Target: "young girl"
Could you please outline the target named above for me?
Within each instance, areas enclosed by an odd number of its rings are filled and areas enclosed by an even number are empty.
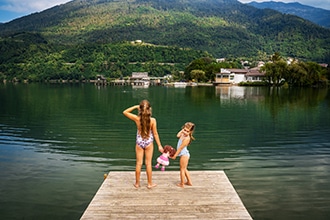
[[[190,156],[189,152],[187,148],[191,142],[194,138],[192,135],[194,131],[195,127],[194,123],[190,122],[186,122],[182,128],[177,134],[177,136],[179,139],[177,145],[177,150],[173,158],[174,159],[178,156],[180,156],[180,180],[181,180],[179,184],[176,184],[180,187],[184,187],[184,185],[187,185],[192,186],[192,181],[191,183],[190,175],[187,168],[190,157]],[[186,178],[186,183],[185,181]]]
[[[154,146],[153,143],[154,138],[158,146],[159,151],[163,153],[163,148],[161,144],[157,129],[157,124],[155,118],[151,117],[152,113],[150,103],[146,100],[142,100],[139,105],[135,105],[124,110],[123,113],[126,117],[134,121],[137,127],[136,142],[135,150],[136,154],[136,165],[135,174],[136,180],[134,185],[136,188],[140,187],[140,180],[141,170],[143,162],[143,158],[145,155],[145,162],[147,178],[148,183],[147,188],[151,188],[155,186],[152,182],[152,162],[153,150]],[[138,110],[138,115],[131,113],[134,110]]]

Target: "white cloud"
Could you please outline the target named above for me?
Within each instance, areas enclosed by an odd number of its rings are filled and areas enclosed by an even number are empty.
[[[258,2],[267,2],[271,1],[280,2],[290,3],[295,2],[299,2],[301,4],[310,6],[318,8],[322,8],[325,9],[330,10],[330,0],[237,0],[240,1],[242,3],[248,3],[253,1]]]
[[[24,13],[39,12],[46,9],[50,8],[56,5],[62,4],[67,2],[70,0],[22,0],[1,0],[0,3],[0,10],[9,11],[19,13]]]

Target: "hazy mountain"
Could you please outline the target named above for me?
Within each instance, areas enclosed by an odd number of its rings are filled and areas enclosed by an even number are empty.
[[[248,3],[248,5],[250,5],[260,9],[266,9],[264,8],[272,9],[278,11],[282,13],[294,15],[301,17],[305,19],[313,22],[321,26],[325,27],[330,28],[330,10],[327,10],[319,8],[303,5],[297,2],[291,3],[287,3],[270,1],[268,2],[260,2],[262,3],[254,2]]]
[[[311,22],[292,15],[284,15],[276,11],[267,9],[260,9],[241,3],[236,0],[109,0],[75,0],[65,4],[54,7],[41,12],[32,14],[0,25],[0,37],[7,38],[19,32],[27,32],[38,33],[50,44],[61,44],[69,45],[95,43],[113,43],[138,40],[158,45],[165,45],[207,51],[216,57],[249,57],[256,56],[261,53],[273,54],[275,52],[279,52],[283,55],[325,62],[330,59],[330,30],[321,27]]]

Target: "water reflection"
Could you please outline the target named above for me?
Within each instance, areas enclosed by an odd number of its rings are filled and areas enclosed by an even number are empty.
[[[32,85],[0,86],[0,194],[0,217],[4,219],[78,219],[101,183],[104,173],[114,170],[134,170],[135,164],[134,146],[136,130],[135,125],[121,114],[124,108],[138,103],[143,99],[150,99],[163,144],[175,145],[177,140],[175,135],[185,121],[193,121],[196,125],[195,141],[191,145],[191,159],[189,167],[192,170],[225,170],[249,211],[255,219],[327,219],[330,214],[330,191],[327,186],[330,181],[330,129],[329,96],[327,90],[270,88],[262,87],[188,87],[181,89],[162,87],[151,87],[147,89],[133,89],[129,87],[105,87],[99,88],[88,85]],[[178,170],[179,162],[174,160],[168,170]]]
[[[229,100],[233,98],[234,99],[242,99],[246,98],[246,92],[247,88],[246,87],[232,86],[216,86],[216,95],[220,97],[220,100]]]

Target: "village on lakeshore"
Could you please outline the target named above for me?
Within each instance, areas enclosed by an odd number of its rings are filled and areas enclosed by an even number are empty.
[[[234,61],[223,58],[217,59],[206,57],[199,58],[193,61],[186,67],[185,71],[176,70],[166,75],[151,73],[145,70],[127,73],[120,77],[116,78],[109,77],[108,73],[98,73],[94,72],[95,75],[89,78],[83,76],[79,79],[73,79],[68,77],[53,79],[36,80],[36,82],[55,83],[91,83],[100,86],[132,86],[132,88],[149,88],[149,86],[165,86],[178,88],[182,88],[196,86],[230,86],[234,85],[243,86],[279,86],[286,85],[322,87],[328,85],[328,79],[330,74],[330,70],[327,63],[305,62],[299,61],[298,59],[289,57],[285,58],[278,53],[274,53],[270,57],[268,61],[258,61],[238,60]],[[35,81],[28,79],[20,79],[15,77],[11,80],[3,78],[2,83],[12,82],[16,83],[21,82],[27,83]],[[206,68],[206,66],[212,63],[212,69]],[[205,63],[200,65],[200,61]],[[193,64],[195,61],[197,65]]]
[[[155,86],[172,86],[176,88],[184,88],[188,86],[201,86],[238,85],[245,83],[260,85],[255,83],[260,83],[265,82],[266,78],[266,73],[261,69],[266,63],[262,61],[259,61],[257,66],[252,68],[248,68],[249,62],[247,61],[241,61],[242,65],[246,67],[241,69],[237,68],[221,68],[219,73],[215,73],[214,81],[204,82],[197,82],[194,80],[188,81],[174,81],[171,75],[166,75],[162,77],[158,77],[150,76],[148,72],[132,72],[132,75],[126,79],[119,79],[109,80],[102,75],[97,75],[96,79],[90,81],[96,85],[130,85],[134,88],[148,88],[150,85]],[[296,61],[290,58],[286,61],[288,65]],[[216,62],[223,62],[226,60],[223,58],[221,59],[216,59]],[[318,64],[321,66],[327,68],[329,64]]]

